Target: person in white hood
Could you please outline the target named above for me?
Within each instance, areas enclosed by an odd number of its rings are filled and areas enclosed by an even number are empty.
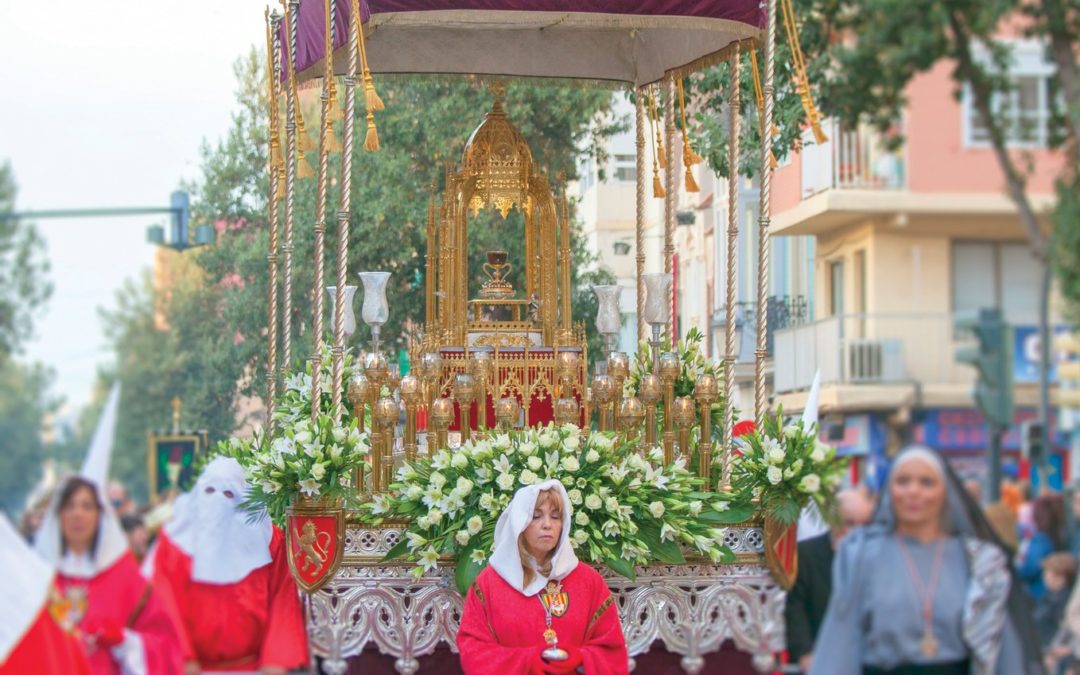
[[[520,488],[497,522],[495,532],[495,547],[488,567],[480,573],[467,595],[457,640],[463,669],[468,675],[502,675],[506,673],[579,673],[603,675],[628,672],[628,653],[617,611],[610,592],[599,573],[578,561],[570,542],[572,508],[563,485],[555,479]],[[552,646],[563,652],[564,659],[550,658]]]

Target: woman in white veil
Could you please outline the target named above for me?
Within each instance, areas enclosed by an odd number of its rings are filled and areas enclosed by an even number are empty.
[[[845,538],[833,567],[833,593],[815,649],[811,675],[1043,675],[1037,636],[1033,634],[1029,602],[1018,585],[1003,547],[953,471],[938,453],[921,446],[905,449],[895,460],[878,508],[870,524]]]

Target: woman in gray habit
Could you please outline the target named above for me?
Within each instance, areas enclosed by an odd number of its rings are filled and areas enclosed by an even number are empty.
[[[980,511],[960,485],[960,481],[935,451],[915,446],[902,452],[894,462],[876,515],[869,525],[850,534],[844,541],[833,564],[833,593],[816,643],[810,675],[1044,675],[1037,638],[1032,629],[1030,603],[1016,581],[1006,555]]]

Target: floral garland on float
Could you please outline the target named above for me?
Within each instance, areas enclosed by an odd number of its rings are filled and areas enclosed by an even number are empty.
[[[685,564],[687,554],[700,556],[716,563],[734,562],[734,555],[724,543],[724,526],[748,519],[754,507],[735,507],[724,494],[701,491],[703,481],[688,470],[682,458],[664,467],[662,449],[653,448],[643,455],[631,444],[606,433],[583,434],[577,426],[567,424],[505,433],[467,442],[453,451],[443,449],[400,468],[388,494],[377,495],[362,507],[367,519],[377,524],[384,519],[405,519],[408,523],[404,538],[385,556],[384,562],[403,557],[418,562],[411,572],[418,577],[436,568],[442,556],[456,561],[456,584],[462,595],[485,566],[492,551],[495,523],[518,488],[547,479],[560,479],[574,508],[571,542],[580,560],[603,565],[628,578],[634,579],[634,566],[652,563]]]

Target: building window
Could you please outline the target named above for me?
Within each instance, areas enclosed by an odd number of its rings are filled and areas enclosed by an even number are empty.
[[[1039,148],[1048,146],[1048,132],[1051,116],[1050,78],[1054,75],[1053,65],[1046,59],[1044,46],[1034,41],[1012,41],[1012,63],[1009,74],[1012,86],[1010,91],[994,94],[991,104],[1000,122],[1008,145],[1015,147]],[[983,147],[990,145],[989,131],[975,107],[970,85],[964,84],[963,91],[964,140],[966,146]],[[979,60],[987,61],[989,57],[982,55]]]
[[[586,154],[579,159],[579,177],[580,189],[582,193],[591,188],[595,181],[592,157]]]
[[[844,314],[844,264],[841,260],[828,263],[830,290],[830,306],[829,310],[831,316],[839,316]]]
[[[952,298],[953,310],[958,313],[973,313],[982,308],[1000,308],[1010,323],[1028,324],[1037,322],[1037,310],[1042,274],[1039,264],[1032,255],[1028,244],[1014,242],[955,241],[952,246]]]
[[[614,168],[613,174],[616,181],[635,182],[637,178],[636,163],[636,156],[631,154],[616,154],[613,156]]]

